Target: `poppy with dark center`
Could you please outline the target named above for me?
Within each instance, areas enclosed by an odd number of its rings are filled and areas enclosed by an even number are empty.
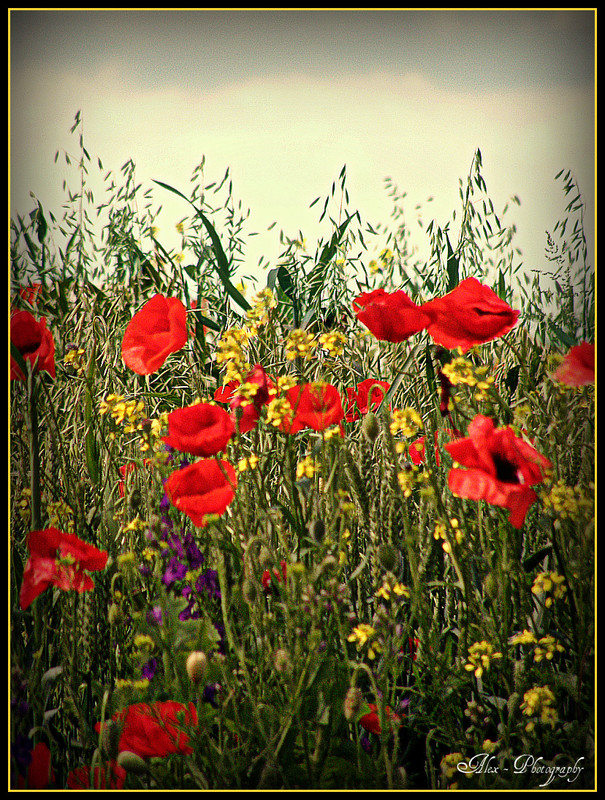
[[[34,371],[43,371],[48,373],[51,377],[55,379],[55,345],[53,336],[47,327],[46,318],[37,319],[27,310],[14,312],[10,320],[10,343],[15,346],[25,361],[30,363]],[[11,369],[10,376],[11,380],[27,380],[16,360],[11,357]]]
[[[361,294],[353,300],[353,309],[358,320],[367,327],[377,339],[395,343],[405,341],[413,335],[425,329],[433,319],[431,311],[427,311],[427,304],[419,306],[402,290],[389,293],[382,289],[377,289],[371,292]]]
[[[519,528],[523,525],[528,510],[538,497],[531,487],[543,482],[551,465],[550,461],[535,450],[532,446],[516,435],[510,427],[496,428],[494,420],[478,414],[468,426],[468,437],[446,444],[445,448],[456,464],[449,472],[448,483],[450,490],[457,496],[477,501],[482,500],[509,510],[509,520],[514,527]]]
[[[201,402],[175,410],[168,414],[168,435],[162,437],[165,444],[180,452],[203,457],[208,457],[223,452],[235,431],[235,426],[231,417],[221,406]]]
[[[423,305],[424,311],[433,317],[427,329],[434,342],[447,349],[453,350],[459,348],[464,352],[475,346],[503,336],[515,326],[518,320],[519,312],[514,310],[488,287],[472,277],[464,280],[452,291],[441,297],[434,299]]]
[[[187,342],[186,308],[179,299],[156,294],[133,316],[126,329],[122,344],[122,356],[126,365],[136,373],[144,375],[153,373],[160,369],[169,355],[182,349]]]
[[[27,543],[30,554],[23,573],[23,579],[19,597],[21,608],[25,609],[42,593],[51,585],[65,591],[74,590],[80,593],[94,589],[94,583],[87,571],[100,571],[106,567],[108,554],[81,540],[74,534],[63,532],[53,527],[32,531],[28,534]]]

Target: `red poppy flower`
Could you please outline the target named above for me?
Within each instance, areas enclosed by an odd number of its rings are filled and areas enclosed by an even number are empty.
[[[169,355],[183,348],[187,341],[186,308],[178,298],[167,298],[160,294],[156,294],[133,316],[126,329],[122,344],[122,356],[126,365],[135,372],[142,375],[154,373],[161,367]]]
[[[50,786],[54,782],[55,778],[51,765],[51,753],[46,743],[42,742],[38,742],[32,750],[31,761],[28,766],[25,778],[20,775],[18,778],[18,789],[44,789]]]
[[[377,409],[391,385],[387,382],[374,379],[367,379],[357,385],[356,389],[351,388],[347,388],[347,399],[346,420],[349,422],[359,419],[360,415],[366,415],[369,411]]]
[[[411,461],[416,465],[420,465],[424,463],[425,459],[425,437],[421,436],[409,445],[408,450]],[[435,460],[438,467],[440,463],[439,453],[437,445],[437,437],[438,439],[437,431],[435,431]]]
[[[31,305],[35,305],[37,303],[37,299],[38,295],[42,289],[42,283],[35,283],[30,286],[24,287],[19,288],[19,296]]]
[[[270,392],[275,386],[260,364],[256,364],[246,377],[244,385],[250,384],[257,387],[255,393],[249,399],[246,392],[238,392],[239,384],[234,388],[234,392],[230,402],[232,417],[237,421],[239,432],[244,433],[253,429],[256,425],[260,416],[262,406],[268,404],[271,398]]]
[[[176,450],[193,455],[207,457],[223,451],[235,431],[234,424],[229,414],[222,407],[206,403],[196,403],[196,404],[175,410],[168,415],[168,435],[161,438],[165,443]]]
[[[564,358],[561,364],[554,373],[552,377],[556,380],[569,386],[578,386],[590,384],[595,382],[595,345],[584,341],[579,345],[572,347]]]
[[[482,284],[476,279],[471,277],[464,280],[452,291],[442,297],[432,300],[423,306],[424,310],[434,316],[427,329],[430,335],[436,343],[447,349],[455,349],[459,347],[465,352],[474,346],[503,336],[513,328],[518,321],[519,311],[514,310],[487,286]]]
[[[113,715],[112,719],[122,726],[118,747],[120,752],[126,751],[134,753],[142,758],[164,757],[176,753],[187,755],[193,752],[189,737],[184,728],[197,725],[197,713],[193,702],[187,705],[174,701],[157,701],[151,704],[142,703],[131,705]],[[96,723],[95,730],[101,732],[102,723]]]
[[[37,319],[27,310],[22,310],[14,313],[10,320],[10,338],[11,342],[21,354],[25,361],[29,361],[35,371],[45,371],[53,378],[55,378],[55,346],[53,336],[46,326],[46,318]],[[26,377],[18,366],[15,360],[11,356],[11,380],[26,380]]]
[[[426,455],[425,450],[425,437],[422,436],[418,438],[408,446],[409,455],[412,462],[416,465],[424,464]],[[434,436],[435,445],[434,450],[434,454],[436,465],[440,466],[440,457],[438,444],[439,431],[435,429]],[[456,430],[452,430],[446,429],[445,431],[450,438],[454,439],[460,436],[460,433]]]
[[[124,499],[125,493],[125,485],[126,477],[136,469],[136,466],[134,462],[130,462],[126,464],[119,467],[121,478],[118,483],[118,489],[120,497]]]
[[[237,480],[234,468],[229,462],[209,458],[198,461],[172,473],[165,483],[165,490],[168,498],[172,505],[187,515],[197,527],[205,527],[207,515],[214,514],[222,515],[234,498]]]
[[[536,499],[536,492],[530,487],[543,482],[546,471],[552,466],[548,460],[522,439],[516,436],[510,427],[496,428],[493,420],[478,414],[468,426],[468,437],[446,444],[445,448],[460,467],[450,469],[448,480],[449,488],[455,495],[476,501],[480,500],[509,509],[509,520],[514,527],[519,528],[523,525],[527,511]]]
[[[353,302],[353,308],[358,320],[366,326],[377,339],[392,342],[401,342],[426,328],[432,320],[432,315],[427,309],[427,304],[420,306],[413,302],[403,290],[388,293],[383,289],[378,289],[371,292],[359,295]]]
[[[66,591],[72,589],[80,593],[94,588],[94,583],[86,571],[97,571],[105,568],[108,554],[81,540],[74,534],[62,532],[53,527],[42,530],[31,531],[28,535],[27,540],[30,556],[25,567],[20,594],[20,604],[23,609],[27,608],[35,598],[52,585]]]
[[[95,766],[92,772],[88,765],[84,765],[73,770],[68,774],[67,781],[67,787],[72,790],[105,789],[123,789],[125,782],[127,773],[123,767],[112,761],[103,766]]]
[[[286,397],[292,409],[292,415],[281,424],[280,430],[293,434],[308,427],[320,432],[341,421],[344,415],[340,394],[334,385],[318,382],[294,386],[286,392]]]
[[[212,398],[217,402],[227,404],[234,398],[235,391],[240,384],[238,380],[233,380],[222,386],[216,389]]]
[[[282,582],[282,575],[284,585],[287,580],[287,565],[285,560],[280,561],[281,572],[276,568],[274,568],[273,573],[274,577],[277,582]],[[269,592],[272,587],[272,583],[273,579],[270,570],[266,569],[263,573],[261,580],[265,592]]]
[[[376,704],[369,704],[370,712],[362,716],[359,721],[360,725],[369,732],[379,735],[381,734],[381,729],[378,712]],[[389,706],[385,706],[385,715],[387,720],[391,720],[398,723],[400,720],[399,715],[393,714]]]

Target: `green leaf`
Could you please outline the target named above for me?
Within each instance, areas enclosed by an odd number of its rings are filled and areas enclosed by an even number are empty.
[[[534,570],[538,564],[540,564],[547,555],[549,555],[552,550],[552,546],[549,545],[536,552],[526,558],[523,562],[523,567],[526,572],[530,572]]]
[[[425,351],[425,366],[427,378],[427,381],[429,385],[429,391],[431,395],[434,395],[436,391],[436,379],[435,372],[432,360],[431,349],[430,344],[427,343]]]
[[[341,242],[344,234],[351,220],[358,216],[358,212],[354,212],[335,230],[330,240],[324,247],[316,264],[308,277],[308,283],[310,288],[309,295],[309,303],[321,292],[324,285],[327,273],[327,268],[334,257]]]
[[[195,309],[189,309],[187,313],[195,316],[196,322],[201,324],[215,331],[220,332],[222,329],[220,325],[216,321],[209,318],[205,316],[199,311]]]
[[[447,250],[447,265],[446,265],[448,277],[448,286],[447,291],[450,292],[459,284],[459,260],[452,248],[447,234],[446,232]]]
[[[233,284],[230,278],[229,262],[222,246],[219,236],[210,221],[183,193],[171,186],[160,181],[154,180],[155,183],[182,198],[193,208],[205,227],[210,237],[215,257],[215,268],[221,280],[226,291],[237,304],[246,311],[250,309],[250,304]]]
[[[11,358],[15,361],[17,365],[24,377],[27,377],[28,371],[28,367],[26,362],[21,353],[11,340],[10,346],[11,354]]]

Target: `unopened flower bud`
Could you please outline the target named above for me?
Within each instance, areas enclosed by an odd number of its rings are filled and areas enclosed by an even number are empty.
[[[325,534],[325,525],[322,519],[315,519],[310,523],[309,528],[309,532],[312,539],[317,543],[321,542]]]
[[[344,702],[343,710],[346,721],[354,721],[356,718],[363,705],[364,700],[362,691],[357,687],[350,687],[347,692]]]
[[[243,581],[242,588],[242,594],[245,601],[249,604],[254,604],[257,599],[259,594],[257,585],[251,580],[247,578]]]
[[[380,563],[385,570],[389,572],[394,572],[398,562],[398,552],[392,544],[384,542],[379,546],[377,555]]]
[[[268,548],[263,544],[260,549],[259,556],[259,564],[262,569],[266,569],[274,562],[274,558]]]
[[[118,624],[122,621],[123,617],[123,613],[120,607],[117,603],[111,603],[108,610],[108,620],[110,625],[114,625]]]
[[[103,751],[109,760],[115,760],[118,755],[118,749],[121,730],[119,725],[113,720],[109,719],[102,723],[101,740],[101,746]]]
[[[148,768],[145,760],[135,753],[130,751],[123,751],[118,755],[117,762],[119,766],[120,766],[128,772],[137,775],[147,774]]]
[[[343,710],[347,722],[351,722],[356,719],[363,705],[363,692],[356,686],[352,686],[347,692],[344,703]]]
[[[282,674],[290,671],[291,667],[291,663],[290,658],[288,653],[285,649],[281,648],[275,652],[273,660],[274,660],[274,665],[276,672]]]
[[[187,673],[191,681],[196,684],[200,683],[205,677],[207,670],[207,658],[204,652],[200,651],[194,651],[189,654],[186,663],[186,667]]]
[[[373,412],[369,412],[364,416],[361,428],[363,434],[368,441],[372,444],[376,439],[380,431],[380,426],[376,416]]]

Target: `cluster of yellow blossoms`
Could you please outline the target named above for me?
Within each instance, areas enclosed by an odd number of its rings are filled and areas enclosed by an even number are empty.
[[[534,650],[534,661],[538,663],[544,659],[551,661],[558,652],[564,652],[565,648],[551,635],[547,635],[538,639],[534,633],[525,629],[522,633],[516,634],[509,639],[509,644],[514,645],[521,645],[528,644],[535,645]]]
[[[460,528],[459,521],[455,518],[450,518],[449,525],[439,520],[436,524],[433,535],[436,540],[442,540],[442,549],[447,553],[451,552],[450,542],[447,535],[448,528],[450,529],[452,537],[459,546],[464,540],[464,531]]]
[[[367,655],[370,660],[374,660],[382,648],[379,642],[375,641],[376,631],[371,625],[362,623],[354,628],[352,632],[348,637],[348,641],[356,643],[358,652],[366,645],[368,646],[368,651]]]
[[[574,519],[592,513],[594,506],[594,495],[588,496],[581,486],[568,486],[562,479],[553,484],[548,493],[542,496],[542,503],[546,509],[551,509],[561,519],[569,518]],[[594,493],[594,485],[591,484],[589,488]]]
[[[143,401],[134,399],[126,400],[123,396],[115,394],[108,394],[100,404],[100,415],[109,415],[116,424],[123,426],[124,433],[133,433],[138,432],[140,436],[139,448],[142,453],[151,451],[156,455],[161,455],[163,451],[161,436],[167,424],[167,413],[163,413],[157,419],[148,419],[145,410],[145,405]],[[114,438],[114,434],[110,433],[109,438]]]
[[[385,580],[374,596],[380,597],[388,601],[392,596],[410,598],[410,591],[407,586],[397,581],[390,583],[389,581]]]
[[[493,645],[484,640],[484,641],[474,643],[469,649],[468,661],[463,668],[468,671],[473,671],[477,678],[481,677],[485,671],[489,669],[492,660],[496,660],[502,658],[502,653],[495,651]]]
[[[544,603],[546,607],[551,607],[555,600],[562,598],[568,590],[565,584],[565,577],[552,571],[550,572],[542,572],[537,575],[532,586],[531,590],[534,595],[544,595]]]
[[[531,732],[535,727],[537,722],[550,725],[553,729],[558,719],[558,714],[554,707],[555,697],[551,689],[547,686],[536,686],[525,692],[521,706],[523,714],[532,718],[525,726],[526,731]]]
[[[307,456],[297,464],[296,475],[297,479],[306,478],[311,479],[319,471],[319,467],[315,460],[311,456]]]
[[[475,400],[480,401],[486,398],[486,394],[493,384],[494,380],[493,376],[486,375],[490,367],[484,366],[476,366],[469,360],[462,356],[458,356],[448,363],[443,366],[442,371],[452,385],[457,385],[462,384],[476,389],[475,396]]]
[[[402,434],[406,437],[416,436],[423,425],[421,415],[415,409],[409,408],[404,409],[395,409],[392,413],[392,420],[390,424],[390,431],[392,435]]]

